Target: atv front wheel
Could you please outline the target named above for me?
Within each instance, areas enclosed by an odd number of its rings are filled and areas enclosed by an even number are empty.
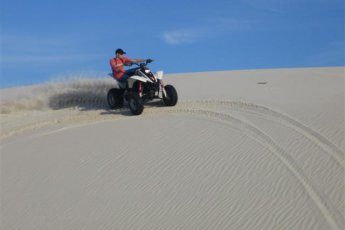
[[[137,93],[132,92],[129,96],[128,103],[130,109],[132,113],[132,114],[136,115],[140,115],[143,111],[144,108],[142,99],[141,99]]]
[[[163,93],[163,100],[165,105],[170,106],[175,106],[178,100],[178,97],[177,92],[174,86],[170,85],[166,85],[164,88],[166,93],[165,96]]]
[[[110,108],[113,109],[119,108],[123,106],[124,100],[120,89],[114,88],[113,88],[109,90],[107,96],[107,101]]]

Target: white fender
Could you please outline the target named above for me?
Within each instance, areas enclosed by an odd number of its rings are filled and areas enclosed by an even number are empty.
[[[161,70],[157,71],[154,75],[157,79],[162,80],[163,76],[163,72],[164,71]]]
[[[148,81],[152,83],[152,81],[148,79],[137,75],[134,75],[132,76],[127,79],[128,83],[128,87],[131,88],[132,88],[134,83],[136,82],[134,81],[148,82]]]

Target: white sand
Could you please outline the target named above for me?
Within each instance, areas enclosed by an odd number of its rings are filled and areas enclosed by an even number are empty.
[[[198,73],[167,75],[164,82],[174,84],[179,94],[178,106],[168,108],[157,102],[147,104],[142,116],[131,116],[127,108],[115,111],[107,110],[105,96],[107,91],[114,83],[111,79],[99,80],[83,80],[1,90],[1,229],[198,229],[344,229],[345,206],[344,201],[344,148],[344,68],[306,68]]]

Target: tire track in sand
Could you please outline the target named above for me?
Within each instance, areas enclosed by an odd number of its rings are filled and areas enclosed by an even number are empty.
[[[238,110],[243,111],[248,111],[264,116],[268,116],[288,127],[292,129],[314,143],[321,148],[327,153],[341,166],[344,171],[345,165],[344,153],[335,145],[331,142],[325,137],[298,121],[285,114],[276,111],[266,107],[255,104],[236,101],[209,100],[208,100],[201,101],[185,102],[181,103],[181,107],[192,107],[193,105],[202,106],[221,105]]]
[[[332,228],[333,229],[341,230],[341,224],[336,220],[342,220],[343,218],[339,211],[328,201],[328,199],[318,192],[311,182],[291,156],[283,149],[268,135],[258,128],[251,124],[229,114],[211,111],[212,110],[193,108],[185,108],[182,107],[178,108],[153,109],[143,115],[153,116],[164,113],[187,114],[207,117],[227,124],[238,129],[251,138],[264,146],[270,150],[288,169],[298,180],[309,196],[314,202],[319,209],[323,216]]]

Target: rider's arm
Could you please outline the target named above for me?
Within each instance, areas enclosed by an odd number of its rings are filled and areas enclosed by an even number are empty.
[[[120,67],[121,67],[125,64],[121,63],[118,63],[115,59],[111,59],[110,62],[111,67],[113,71],[120,69]]]
[[[146,62],[145,61],[147,60],[145,59],[130,59],[126,57],[124,57],[120,60],[122,60],[122,62],[118,64],[117,63],[114,59],[114,61],[112,65],[113,67],[117,69],[117,68],[127,65],[134,63]]]
[[[134,63],[139,63],[144,62],[147,60],[145,59],[131,59],[131,62]]]
[[[123,58],[124,64],[138,63],[145,62],[146,59],[130,59],[126,57]]]

